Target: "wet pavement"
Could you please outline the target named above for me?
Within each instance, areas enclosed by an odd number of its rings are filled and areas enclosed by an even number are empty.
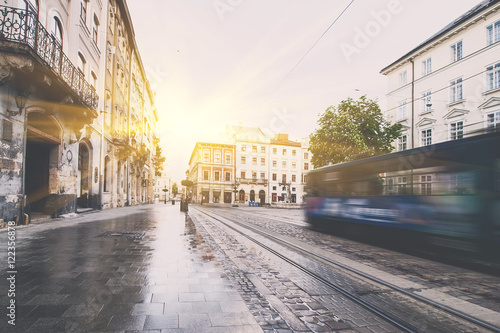
[[[15,265],[8,268],[8,230],[0,230],[0,268],[0,304],[3,312],[0,328],[0,332],[262,332],[261,328],[236,289],[190,220],[186,220],[185,215],[179,211],[179,206],[158,204],[138,207],[130,207],[88,214],[74,219],[65,219],[15,228]],[[14,301],[15,310],[6,308]]]

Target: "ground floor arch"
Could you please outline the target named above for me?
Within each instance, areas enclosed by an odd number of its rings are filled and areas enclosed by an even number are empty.
[[[264,190],[260,190],[259,193],[259,203],[262,205],[266,203],[266,192]]]
[[[52,117],[39,112],[32,112],[27,115],[26,138],[25,171],[25,177],[24,181],[25,187],[25,191],[29,208],[32,212],[53,213],[51,210],[49,196],[51,192],[51,178],[53,182],[55,177],[51,177],[51,169],[56,171],[59,164],[59,159],[61,144],[61,128]],[[72,158],[72,154],[70,150],[65,158]],[[52,183],[52,188],[56,185]]]

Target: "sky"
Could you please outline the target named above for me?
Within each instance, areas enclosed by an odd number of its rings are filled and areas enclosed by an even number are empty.
[[[184,180],[190,157],[196,142],[219,142],[227,125],[259,127],[268,134],[287,133],[293,141],[308,137],[317,127],[319,117],[329,106],[338,104],[349,97],[356,99],[363,95],[378,101],[384,111],[387,80],[379,71],[399,58],[480,2],[479,0],[444,1],[428,0],[308,0],[127,0],[141,58],[152,88],[156,94],[155,101],[159,117],[156,131],[173,181]]]

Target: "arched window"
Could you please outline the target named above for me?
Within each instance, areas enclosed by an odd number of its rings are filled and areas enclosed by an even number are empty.
[[[94,71],[91,71],[91,84],[96,90],[97,88],[97,76]]]
[[[58,17],[54,16],[53,19],[52,32],[51,30],[52,35],[58,43],[62,46],[63,40],[62,35],[63,37],[62,26],[62,25]]]
[[[79,51],[78,56],[78,68],[85,77],[85,72],[86,62],[85,57]]]

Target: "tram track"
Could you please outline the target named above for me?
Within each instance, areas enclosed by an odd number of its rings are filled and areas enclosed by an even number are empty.
[[[233,218],[229,218],[213,212],[209,212],[204,209],[195,208],[197,211],[235,231],[243,236],[253,243],[271,253],[309,276],[341,294],[352,301],[368,310],[403,331],[408,332],[422,332],[422,330],[392,312],[388,311],[365,299],[357,293],[349,290],[333,282],[285,255],[279,251],[265,244],[254,237],[234,226],[234,224],[238,226],[249,230],[255,234],[271,240],[287,248],[300,253],[315,261],[323,263],[370,281],[375,284],[381,285],[390,290],[398,293],[417,302],[421,302],[427,306],[447,314],[488,331],[500,333],[500,328],[490,323],[427,298],[370,275],[354,268],[315,252],[276,236],[259,228],[237,221]]]

